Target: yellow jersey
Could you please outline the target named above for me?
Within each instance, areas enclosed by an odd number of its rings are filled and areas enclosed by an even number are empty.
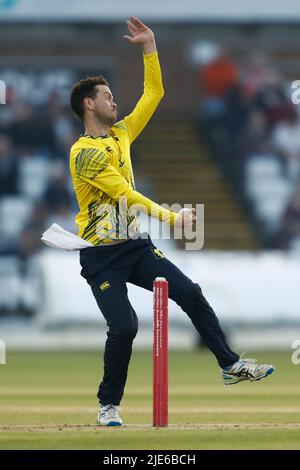
[[[140,210],[173,226],[179,215],[162,207],[136,191],[130,155],[130,146],[143,129],[153,114],[164,94],[160,66],[157,51],[149,54],[143,54],[144,68],[144,91],[133,112],[111,127],[109,135],[96,137],[85,135],[81,136],[73,145],[70,152],[70,172],[79,207],[79,212],[75,218],[78,229],[78,236],[90,242],[95,246],[117,240],[131,238],[140,232],[138,214]]]

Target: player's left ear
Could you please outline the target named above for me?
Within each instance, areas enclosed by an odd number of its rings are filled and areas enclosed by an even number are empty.
[[[94,109],[94,101],[93,99],[89,97],[85,97],[84,100],[85,105],[88,110],[93,111]]]

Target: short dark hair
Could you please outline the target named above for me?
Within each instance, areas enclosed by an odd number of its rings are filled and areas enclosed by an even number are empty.
[[[108,82],[103,76],[99,75],[94,77],[87,77],[78,81],[73,85],[70,97],[70,104],[73,111],[82,121],[84,118],[84,98],[89,97],[95,100],[97,90],[95,89],[96,85],[104,85],[109,86]]]

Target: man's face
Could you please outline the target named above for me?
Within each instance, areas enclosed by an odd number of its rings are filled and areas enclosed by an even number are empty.
[[[108,86],[104,85],[96,85],[97,94],[94,99],[89,98],[85,98],[86,102],[87,109],[91,110],[95,117],[99,121],[103,124],[111,126],[116,123],[117,117],[117,106],[113,100],[113,96]]]

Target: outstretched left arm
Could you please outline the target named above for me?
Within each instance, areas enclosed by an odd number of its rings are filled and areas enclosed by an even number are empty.
[[[132,33],[132,36],[122,36],[133,44],[140,44],[143,48],[144,74],[144,92],[131,114],[124,118],[129,134],[130,143],[132,143],[140,133],[150,119],[164,94],[160,65],[153,32],[137,18],[131,16],[131,21],[127,21],[128,30]]]

